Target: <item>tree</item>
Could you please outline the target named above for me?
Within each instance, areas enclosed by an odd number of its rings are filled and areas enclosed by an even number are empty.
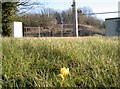
[[[83,7],[82,10],[82,14],[86,14],[86,16],[89,16],[90,13],[93,13],[92,9],[89,7]]]
[[[26,14],[23,16],[21,17],[25,19],[23,22],[25,26],[39,26],[45,28],[49,28],[52,24],[54,20],[54,12],[55,14],[54,10],[53,10],[49,8],[45,8],[41,9],[40,13],[30,13]]]
[[[18,10],[17,9],[17,2],[2,2],[2,35],[5,36],[10,36],[11,32],[11,22],[13,21],[12,17],[13,18],[15,14]]]
[[[73,19],[72,15],[72,11],[73,10],[69,9],[65,11],[62,11],[61,15],[62,13],[63,23],[66,24],[72,24]]]
[[[62,23],[61,20],[62,19],[60,13],[59,12],[55,12],[54,15],[55,20],[56,18],[57,24],[61,24]]]
[[[0,1],[0,3],[2,6],[2,35],[5,36],[11,36],[12,31],[11,24],[13,21],[18,21],[14,18],[18,18],[18,14],[21,14],[26,12],[31,9],[34,5],[39,4],[37,3],[33,3],[35,2],[30,3],[29,0],[25,0],[21,2],[4,2]],[[23,12],[18,13],[19,11],[20,10]],[[25,9],[27,10],[22,10]]]

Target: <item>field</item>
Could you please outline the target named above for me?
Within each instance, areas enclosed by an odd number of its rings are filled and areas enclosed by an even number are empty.
[[[80,37],[76,38],[72,37],[64,38],[66,37],[59,38],[61,37],[41,38],[2,38],[2,83],[3,87],[118,87],[119,77],[118,69],[119,65],[118,46],[118,38],[116,37],[108,37],[96,36],[92,36],[90,37]],[[66,67],[70,69],[70,72],[68,76],[67,75],[64,81],[62,81],[57,75],[59,74],[60,70],[62,67]]]

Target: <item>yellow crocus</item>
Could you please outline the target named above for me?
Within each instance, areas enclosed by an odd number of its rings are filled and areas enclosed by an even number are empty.
[[[66,77],[69,73],[69,68],[67,68],[63,67],[62,69],[61,67],[60,74],[58,75],[56,75],[62,78],[62,81],[64,81],[64,77]]]
[[[62,67],[64,68],[61,68],[60,72],[64,77],[69,74],[69,68]]]

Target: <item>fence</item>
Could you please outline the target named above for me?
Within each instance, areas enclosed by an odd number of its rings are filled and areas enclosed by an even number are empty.
[[[55,25],[51,28],[44,28],[37,26],[39,27],[24,27],[24,32],[23,30],[24,36],[25,37],[69,37],[73,36],[73,25],[72,24],[68,24],[60,25],[62,24],[59,24]],[[81,25],[78,25],[79,30],[78,31],[78,35],[81,36],[88,36],[96,34],[103,35],[104,35],[104,32],[96,31],[98,30],[89,29],[89,27]]]
[[[29,37],[27,36],[32,37],[64,37],[62,36],[66,37],[69,36],[73,36],[72,27],[72,25],[66,25],[58,24],[56,25],[55,25],[51,28],[44,28],[37,26],[39,27],[24,27],[24,37]]]

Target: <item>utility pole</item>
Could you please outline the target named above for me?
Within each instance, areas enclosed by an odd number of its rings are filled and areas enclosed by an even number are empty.
[[[120,1],[118,3],[118,11],[120,11]],[[120,17],[120,12],[118,13],[118,17]]]
[[[73,0],[72,8],[73,14],[73,36],[78,37],[78,20],[77,13],[76,0]]]

